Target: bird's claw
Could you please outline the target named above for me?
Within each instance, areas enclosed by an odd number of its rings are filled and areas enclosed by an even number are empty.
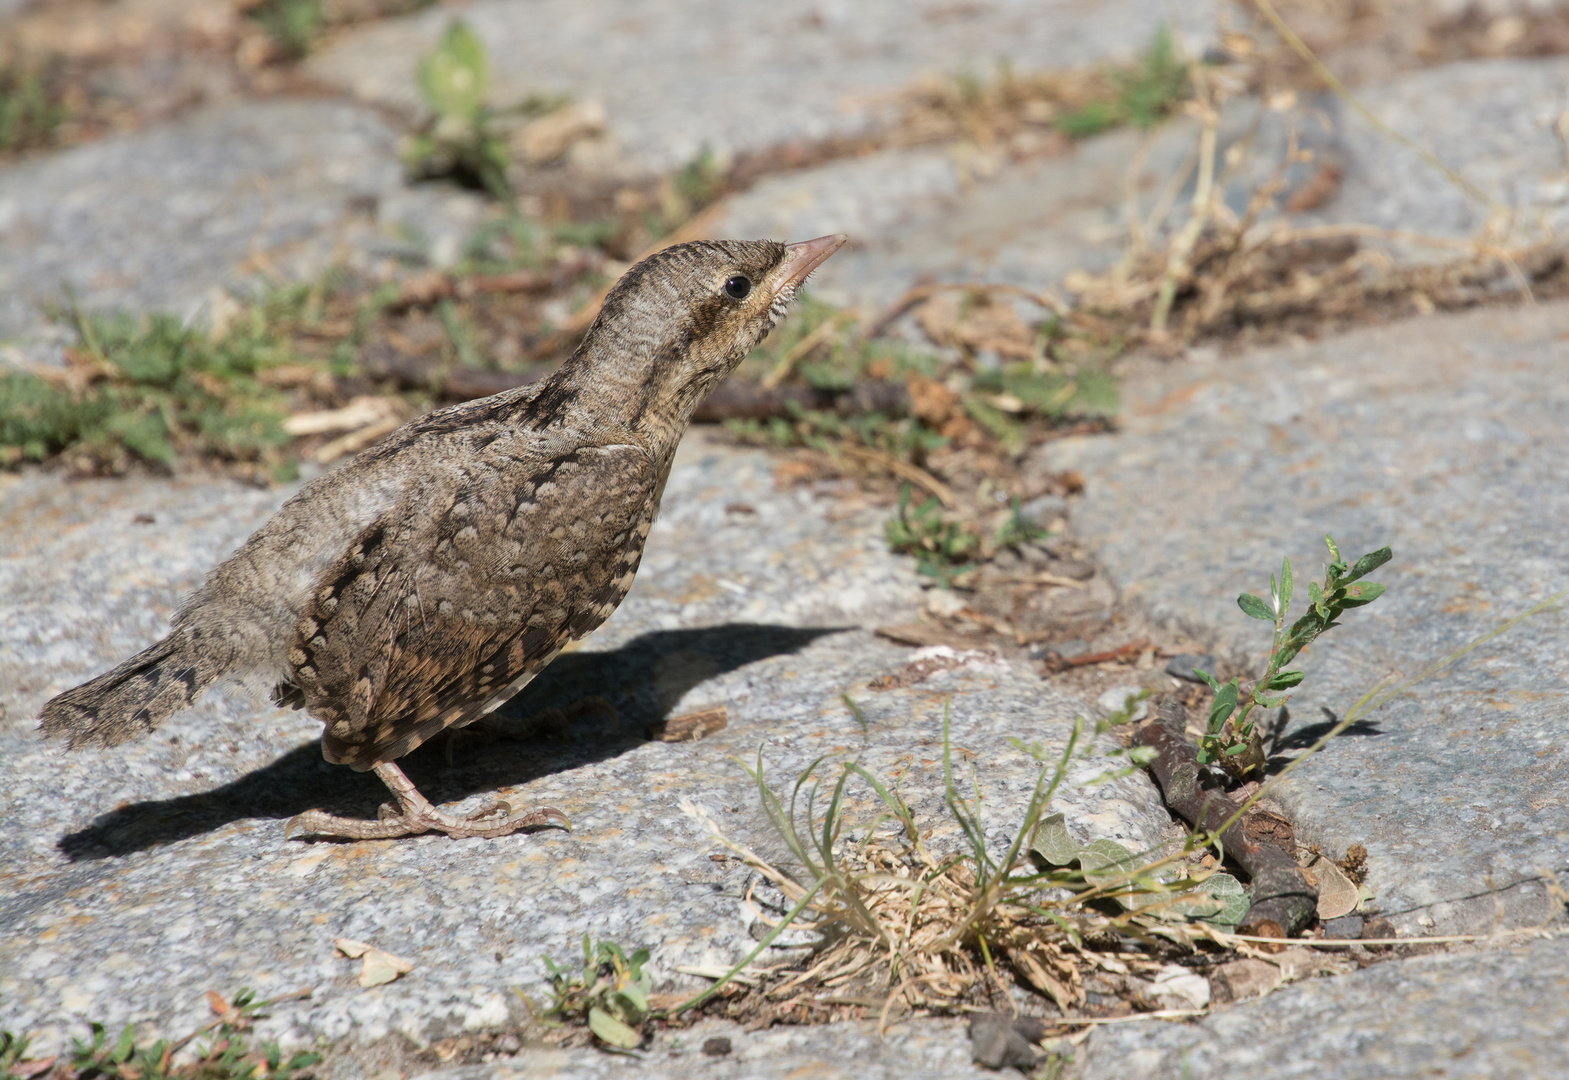
[[[308,836],[345,839],[388,839],[434,832],[443,833],[455,839],[500,837],[520,830],[554,825],[570,831],[571,823],[566,815],[553,807],[542,807],[514,815],[510,804],[500,803],[460,818],[436,810],[383,814],[374,820],[341,817],[318,810],[307,811],[289,820],[285,826],[285,838],[297,830]],[[500,820],[488,825],[487,822],[499,816]]]

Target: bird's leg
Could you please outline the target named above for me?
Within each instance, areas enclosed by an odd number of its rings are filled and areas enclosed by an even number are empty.
[[[319,810],[310,810],[291,819],[286,826],[286,835],[297,829],[309,835],[355,839],[385,839],[431,832],[442,832],[453,838],[498,837],[526,827],[555,824],[570,828],[568,818],[555,808],[547,807],[514,814],[509,804],[499,800],[473,813],[459,817],[441,811],[422,796],[398,766],[387,761],[374,766],[374,771],[384,782],[397,800],[399,809],[395,812],[384,804],[377,820],[338,817]]]

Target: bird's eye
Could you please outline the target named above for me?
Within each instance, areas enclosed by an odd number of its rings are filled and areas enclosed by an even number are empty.
[[[723,286],[723,291],[730,299],[741,300],[746,298],[752,289],[752,282],[746,277],[742,275],[734,275],[727,279]]]

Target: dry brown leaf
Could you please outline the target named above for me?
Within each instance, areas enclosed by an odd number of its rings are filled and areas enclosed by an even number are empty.
[[[1359,902],[1358,888],[1333,861],[1320,857],[1310,868],[1318,880],[1319,894],[1317,909],[1318,917],[1322,920],[1338,918],[1351,913]]]
[[[340,457],[357,451],[401,427],[403,423],[402,417],[395,415],[390,415],[382,419],[332,440],[318,448],[315,454],[315,460],[320,464],[328,464]]]
[[[957,396],[941,381],[912,373],[907,378],[907,390],[912,414],[933,428],[939,428],[949,419],[958,413],[960,408]]]
[[[215,991],[209,989],[205,995],[205,999],[212,1013],[226,1023],[234,1024],[240,1020],[240,1014],[236,1008]]]
[[[531,164],[545,163],[561,157],[575,141],[603,133],[607,123],[607,114],[603,105],[595,100],[565,105],[526,124],[517,131],[510,142],[524,159]]]
[[[347,958],[362,958],[362,966],[358,981],[362,987],[372,987],[389,983],[413,970],[412,962],[386,952],[368,944],[347,938],[334,939],[334,947]]]
[[[368,944],[351,939],[341,937],[334,940],[334,947],[347,958],[360,958],[373,947]]]

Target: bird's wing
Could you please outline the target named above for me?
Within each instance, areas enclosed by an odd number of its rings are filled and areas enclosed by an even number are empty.
[[[316,588],[313,611],[299,624],[289,655],[292,684],[300,689],[307,707],[326,724],[323,745],[326,758],[362,769],[399,757],[446,727],[468,723],[512,696],[566,644],[596,628],[617,606],[631,584],[656,507],[657,467],[641,447],[617,445],[583,448],[545,460],[494,455],[467,464],[447,494],[422,506],[417,499],[365,530]]]

